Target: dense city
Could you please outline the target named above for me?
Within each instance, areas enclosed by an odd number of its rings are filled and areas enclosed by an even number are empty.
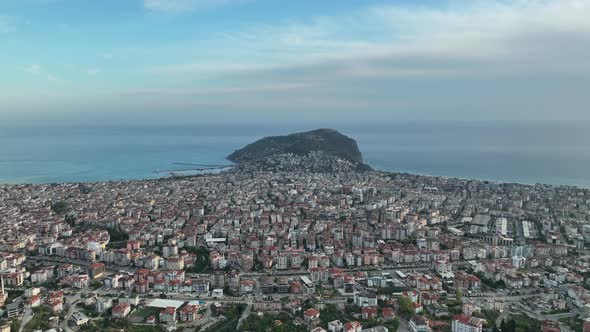
[[[590,331],[590,254],[585,248],[590,241],[590,191],[567,186],[525,185],[371,171],[307,172],[295,171],[259,171],[250,169],[195,176],[149,180],[100,182],[83,184],[42,184],[0,185],[0,274],[2,282],[0,297],[1,331],[294,331],[333,332],[442,331],[465,332],[500,331]]]

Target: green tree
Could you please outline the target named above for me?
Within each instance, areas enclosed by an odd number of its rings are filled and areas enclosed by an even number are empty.
[[[456,292],[456,300],[458,303],[462,303],[462,298],[463,294],[461,290],[459,289],[457,289]]]
[[[57,201],[59,202],[56,202],[51,205],[51,209],[54,213],[59,214],[64,214],[67,212],[68,208],[68,206],[66,202],[62,201]]]
[[[411,317],[415,312],[415,310],[412,302],[410,298],[408,297],[402,296],[398,299],[400,315],[404,317]]]

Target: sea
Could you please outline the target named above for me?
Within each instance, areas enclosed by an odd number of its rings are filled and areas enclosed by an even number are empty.
[[[236,149],[263,137],[319,128],[332,127],[353,138],[357,141],[366,163],[379,170],[450,177],[531,184],[538,183],[590,187],[590,131],[583,124],[469,124],[409,123],[390,125],[376,122],[375,124],[349,124],[329,126],[310,124],[241,124],[91,125],[32,125],[0,126],[0,184],[84,182],[160,178],[202,167],[188,164],[209,165],[222,165],[231,164],[224,158]]]

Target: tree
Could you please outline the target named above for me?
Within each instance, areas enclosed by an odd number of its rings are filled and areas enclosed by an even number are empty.
[[[59,202],[56,202],[51,205],[51,209],[54,213],[59,214],[64,214],[67,212],[68,208],[68,206],[66,202],[62,201],[57,201]]]
[[[410,298],[408,297],[403,296],[398,299],[400,314],[405,317],[411,317],[415,312],[415,310],[412,302]]]
[[[456,300],[458,303],[462,303],[462,298],[463,294],[461,290],[459,289],[457,289],[456,292]]]
[[[500,330],[503,332],[516,332],[516,321],[513,319],[511,319],[507,321],[503,320],[501,323]]]

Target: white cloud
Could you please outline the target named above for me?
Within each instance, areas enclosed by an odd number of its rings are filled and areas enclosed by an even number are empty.
[[[197,89],[184,89],[180,88],[176,89],[141,89],[124,91],[120,94],[127,95],[165,95],[170,96],[174,95],[179,96],[200,96],[215,95],[238,94],[263,93],[268,92],[273,92],[294,90],[308,87],[311,85],[299,83],[280,83],[282,84],[263,85],[244,87],[231,87],[219,88]]]
[[[63,80],[56,76],[52,74],[48,73],[47,75],[46,73],[46,77],[48,81],[56,83],[63,83]]]
[[[16,23],[14,18],[9,16],[4,16],[0,15],[0,34],[3,34],[15,31],[16,29]]]
[[[31,74],[39,74],[41,70],[41,66],[37,64],[32,64],[24,68],[24,72],[25,71]]]
[[[46,80],[50,82],[57,83],[63,83],[63,80],[54,74],[44,69],[41,65],[37,64],[32,64],[25,67],[24,66],[24,71],[32,75],[40,76],[45,77]]]
[[[272,107],[280,107],[280,103],[325,109],[341,107],[364,109],[358,102],[366,103],[367,108],[394,109],[403,107],[406,112],[424,113],[430,116],[483,117],[486,112],[492,117],[529,117],[533,114],[542,118],[573,116],[590,119],[589,114],[580,114],[590,99],[579,93],[590,80],[590,26],[590,0],[523,0],[513,1],[495,0],[491,1],[458,1],[439,7],[388,5],[366,8],[348,16],[326,16],[274,25],[259,24],[234,32],[216,34],[217,40],[198,41],[200,49],[208,49],[208,57],[200,56],[181,63],[162,64],[149,69],[152,74],[181,82],[193,79],[202,81],[204,85],[233,83],[246,87],[294,82],[303,86],[290,92],[236,90],[225,91],[223,99],[207,89],[186,99],[186,103],[243,107],[272,102]],[[238,92],[241,98],[229,98]]]
[[[161,12],[176,13],[192,11],[198,9],[208,8],[221,6],[237,0],[144,0],[144,7],[149,10],[154,11]]]
[[[257,72],[282,71],[307,67],[331,67],[345,73],[367,77],[431,75],[438,76],[445,73],[455,75],[459,72],[476,75],[480,72],[486,72],[486,68],[475,68],[476,64],[494,63],[498,64],[509,63],[517,69],[544,70],[555,70],[557,66],[546,66],[558,55],[564,70],[585,64],[582,58],[590,51],[590,47],[583,46],[590,33],[590,1],[580,0],[520,0],[514,2],[494,1],[459,2],[442,8],[424,7],[405,7],[397,5],[386,5],[364,9],[354,15],[317,17],[307,22],[288,22],[278,25],[257,25],[239,32],[218,34],[220,41],[215,45],[208,45],[209,50],[222,45],[224,54],[236,54],[235,58],[222,61],[201,59],[191,62],[163,65],[150,69],[156,73],[223,75],[245,72],[250,73]],[[579,54],[566,54],[564,47],[575,46]],[[569,38],[558,48],[554,47],[563,38]],[[535,59],[530,59],[532,52]]]
[[[282,110],[315,112],[349,110],[363,116],[407,115],[414,118],[439,119],[475,119],[488,118],[525,119],[580,118],[590,120],[590,113],[586,112],[590,97],[585,91],[590,82],[590,1],[584,0],[450,0],[448,5],[435,7],[388,5],[366,8],[346,16],[321,16],[302,21],[288,21],[275,24],[257,24],[235,31],[226,31],[197,40],[131,51],[149,65],[146,72],[139,73],[144,80],[123,91],[111,91],[111,103],[119,105],[127,102],[137,109],[217,109],[278,111]],[[176,13],[225,4],[229,1],[145,0],[145,7],[154,11]],[[132,58],[124,53],[117,53],[117,58]],[[108,103],[110,98],[97,98],[98,102]],[[146,98],[134,98],[133,94],[142,94]],[[171,57],[174,61],[160,62]]]
[[[99,74],[100,73],[100,69],[98,68],[90,68],[87,70],[87,74],[90,76],[95,76]]]

